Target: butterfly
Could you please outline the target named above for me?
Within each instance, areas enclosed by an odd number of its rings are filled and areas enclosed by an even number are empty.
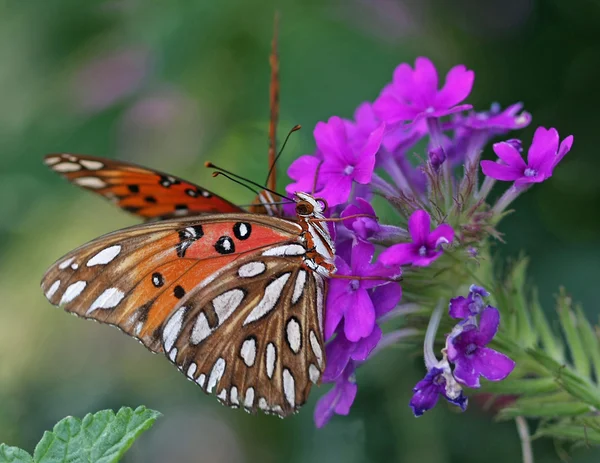
[[[298,410],[306,400],[313,384],[318,384],[326,365],[323,329],[324,303],[327,291],[327,279],[335,273],[335,247],[324,216],[325,204],[307,193],[297,192],[292,199],[296,202],[296,220],[278,217],[274,210],[269,210],[270,197],[261,192],[254,206],[265,213],[250,213],[207,190],[177,177],[131,164],[86,156],[55,154],[46,157],[45,163],[73,183],[114,201],[118,206],[142,218],[153,221],[104,235],[69,253],[49,268],[42,280],[42,290],[50,302],[76,315],[115,326],[141,342],[152,352],[163,353],[193,382],[228,406],[241,407],[253,414],[259,410],[284,417]]]

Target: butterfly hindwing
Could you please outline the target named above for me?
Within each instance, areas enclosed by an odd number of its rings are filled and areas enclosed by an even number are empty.
[[[293,413],[306,401],[312,384],[318,383],[325,364],[323,344],[322,317],[325,281],[321,276],[302,267],[302,255],[283,257],[258,254],[232,264],[223,276],[210,285],[199,287],[185,297],[171,316],[163,333],[163,347],[168,356],[188,378],[202,387],[206,392],[215,394],[226,405],[244,408],[252,413],[259,410],[283,416]],[[262,253],[269,254],[272,248]]]
[[[192,183],[171,175],[125,162],[96,157],[67,154],[52,154],[45,157],[45,163],[54,171],[58,173],[74,184],[100,195],[113,202],[122,209],[148,220],[191,216],[207,213],[223,213],[244,212],[241,208],[207,190]]]

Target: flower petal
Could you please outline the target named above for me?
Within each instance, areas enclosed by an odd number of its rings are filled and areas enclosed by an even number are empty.
[[[428,213],[424,210],[418,210],[413,212],[409,219],[408,223],[408,227],[413,243],[420,245],[424,245],[430,232],[430,217]]]
[[[561,142],[558,152],[554,160],[553,166],[551,167],[555,167],[562,159],[571,149],[573,142],[574,138],[573,135],[570,135]]]
[[[472,302],[470,299],[463,296],[459,296],[450,300],[449,307],[449,314],[451,318],[458,319],[462,319],[466,318],[471,315],[469,307]]]
[[[500,315],[499,310],[491,306],[487,306],[481,313],[479,323],[479,328],[478,333],[474,342],[480,346],[485,346],[491,341],[497,332],[500,322]]]
[[[505,379],[513,370],[515,366],[515,362],[507,356],[492,349],[483,347],[478,349],[476,354],[473,359],[473,366],[477,372],[488,380],[493,381],[499,381]]]
[[[376,316],[379,317],[387,313],[391,310],[395,308],[400,301],[402,296],[402,289],[400,285],[391,281],[390,283],[377,287],[371,291],[371,299],[375,308]]]
[[[454,230],[450,225],[446,224],[441,224],[432,232],[428,235],[426,242],[427,248],[432,249],[437,249],[443,244],[448,244],[453,242],[454,236]]]
[[[450,70],[447,75],[444,87],[438,92],[435,101],[435,105],[436,109],[443,108],[449,108],[461,102],[470,94],[474,80],[474,72],[468,69],[463,65],[457,65]]]
[[[463,356],[456,358],[455,366],[456,364],[453,374],[457,381],[469,387],[474,388],[479,388],[480,386],[479,374],[473,365],[471,360]]]
[[[368,357],[373,350],[378,344],[382,337],[382,332],[378,325],[375,325],[373,330],[370,335],[362,339],[358,342],[354,344],[354,349],[351,354],[352,361],[353,360],[361,362],[366,361]],[[327,361],[329,362],[329,357],[327,357]]]
[[[415,69],[412,76],[414,87],[414,92],[411,99],[419,106],[424,110],[433,105],[438,87],[438,75],[435,67],[431,61],[425,57],[418,57],[415,62]]]
[[[371,276],[371,262],[375,251],[375,247],[373,244],[363,240],[356,240],[352,249],[352,261],[353,274],[359,276]]]
[[[322,122],[318,122],[314,130],[314,136],[317,147],[321,152],[325,160],[333,158],[341,163],[346,163],[350,160],[353,160],[352,152],[348,144],[345,125],[342,119],[336,116],[332,116],[327,123]]]
[[[321,428],[326,425],[333,416],[334,412],[335,403],[337,399],[339,392],[335,386],[320,398],[315,406],[314,417],[315,424],[317,428]]]
[[[517,168],[491,161],[485,160],[480,162],[482,169],[483,173],[487,176],[494,179],[504,181],[514,181],[518,179],[523,177],[523,171]]]
[[[553,162],[559,146],[559,135],[556,129],[553,128],[547,129],[543,127],[538,127],[535,132],[532,142],[528,151],[527,162],[528,166],[537,171],[541,170],[545,166],[553,166]]]
[[[418,247],[412,243],[400,243],[392,246],[382,252],[379,257],[379,262],[384,265],[391,266],[406,265],[412,263],[415,259],[419,258]]]
[[[510,143],[503,142],[493,144],[493,150],[503,162],[507,165],[512,167],[517,168],[522,172],[527,168],[527,164],[526,164],[518,150]]]
[[[373,330],[375,325],[375,311],[371,300],[366,290],[358,288],[352,298],[347,300],[348,304],[344,317],[344,333],[349,341],[356,342],[365,337],[369,336]]]
[[[329,382],[333,381],[341,375],[349,362],[352,353],[356,347],[355,343],[349,342],[344,335],[343,330],[339,330],[335,338],[326,345],[326,354],[327,362],[325,370],[323,374],[322,381]]]

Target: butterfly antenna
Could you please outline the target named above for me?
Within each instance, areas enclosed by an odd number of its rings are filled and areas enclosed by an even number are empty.
[[[279,14],[276,10],[274,17],[273,35],[271,47],[271,53],[269,59],[271,70],[270,86],[269,90],[270,94],[270,99],[269,143],[268,156],[270,169],[265,184],[272,190],[276,190],[276,173],[273,169],[276,162],[276,158],[275,154],[277,149],[276,133],[279,114],[279,95],[280,91],[279,72],[278,38],[279,18]]]
[[[223,176],[236,183],[243,186],[253,192],[257,195],[259,194],[258,190],[257,190],[246,184],[230,176],[226,173],[219,171],[215,172],[213,172],[212,175],[214,177],[218,177],[219,175]]]
[[[276,157],[274,159],[268,172],[267,179],[265,183],[266,184],[268,183],[270,176],[271,178],[271,173],[274,171],[276,164],[278,160],[282,154],[285,147],[292,133],[301,129],[301,125],[295,125],[288,133],[280,150]],[[269,185],[269,188],[271,188],[271,185]]]
[[[321,167],[323,163],[323,160],[321,160],[317,166],[315,173],[312,190],[311,194],[314,195],[316,191],[317,185],[318,177],[320,170]]]
[[[253,181],[229,171],[219,167],[210,162],[206,162],[204,167],[211,168],[217,170],[217,172],[213,173],[213,176],[217,176],[214,174],[229,174],[225,176],[231,179],[235,178],[248,183],[254,186],[264,190],[270,192],[275,195],[288,200],[289,201],[295,202],[293,199],[275,191],[265,187]],[[256,192],[257,196],[260,193]]]

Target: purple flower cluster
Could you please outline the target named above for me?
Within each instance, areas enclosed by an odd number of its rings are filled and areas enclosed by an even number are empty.
[[[467,399],[463,396],[462,386],[480,388],[480,375],[490,381],[499,381],[505,379],[515,367],[515,363],[509,357],[486,346],[490,343],[496,334],[500,323],[500,313],[497,309],[485,303],[484,298],[490,296],[485,289],[472,285],[468,297],[461,296],[451,299],[449,306],[449,316],[460,320],[447,337],[442,360],[438,361],[433,354],[433,335],[426,343],[424,356],[427,369],[427,373],[424,379],[418,382],[413,390],[414,394],[410,402],[414,415],[419,416],[436,405],[440,396],[464,410],[467,406]],[[438,326],[432,326],[434,332]],[[451,367],[452,363],[454,367],[453,372]]]
[[[537,128],[526,162],[520,155],[521,140],[511,139],[492,145],[499,161],[480,161],[480,157],[491,140],[531,124],[531,117],[519,102],[503,109],[496,103],[487,111],[477,112],[466,102],[474,83],[474,72],[461,64],[450,69],[441,90],[437,71],[430,59],[419,57],[413,66],[401,63],[393,72],[393,78],[375,101],[360,103],[351,121],[336,116],[317,124],[314,130],[316,150],[295,160],[287,171],[293,182],[286,187],[287,192],[305,191],[324,199],[329,204],[328,215],[343,219],[335,234],[337,273],[350,278],[330,280],[324,328],[327,345],[327,365],[323,380],[335,385],[319,402],[315,412],[315,422],[321,427],[335,414],[347,414],[357,394],[356,369],[372,355],[382,343],[382,322],[397,312],[402,293],[397,281],[404,270],[404,286],[422,282],[431,295],[413,290],[407,291],[401,304],[418,304],[421,309],[430,311],[440,297],[449,298],[448,290],[435,290],[436,277],[442,267],[452,274],[451,265],[465,265],[475,260],[486,240],[497,235],[494,228],[506,207],[530,185],[547,179],[572,146],[573,137],[569,136],[561,142],[556,129]],[[461,320],[448,338],[443,361],[430,357],[427,376],[417,385],[411,406],[417,415],[430,408],[440,395],[463,408],[467,405],[460,386],[479,387],[479,375],[493,381],[506,376],[513,365],[505,356],[486,347],[498,329],[500,312],[493,307],[482,306],[485,293],[475,288],[468,297],[452,299],[450,315]],[[381,224],[370,201],[379,196],[386,200],[397,217],[393,224]],[[488,205],[486,199],[496,180],[511,181],[512,185],[494,206]],[[425,147],[425,154],[414,154],[417,145]],[[467,282],[461,280],[453,282],[453,287],[464,286]],[[442,258],[450,252],[455,260]],[[479,182],[480,164],[484,182]],[[428,307],[422,306],[428,296]]]

